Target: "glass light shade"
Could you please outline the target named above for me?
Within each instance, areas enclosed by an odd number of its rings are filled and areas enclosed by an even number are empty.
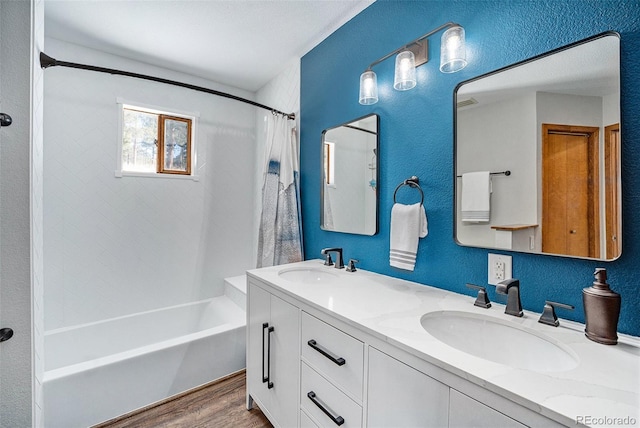
[[[416,86],[415,56],[414,56],[413,52],[407,50],[400,53],[396,56],[394,84],[394,89],[402,91],[411,89]]]
[[[443,34],[441,40],[441,54],[440,71],[444,73],[451,73],[459,71],[467,65],[465,43],[465,30],[460,26],[455,26],[446,30]]]
[[[378,102],[377,77],[375,73],[371,70],[368,70],[361,74],[360,80],[359,103],[363,105],[369,105],[374,104]]]

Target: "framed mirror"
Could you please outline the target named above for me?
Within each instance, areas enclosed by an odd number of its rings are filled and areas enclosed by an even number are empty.
[[[614,260],[620,256],[622,248],[621,194],[620,61],[620,39],[618,33],[608,32],[461,83],[455,90],[454,125],[455,204],[454,235],[458,245],[601,260]]]
[[[322,230],[367,235],[375,235],[378,229],[378,174],[379,120],[378,115],[372,114],[332,128],[322,131],[321,199],[320,203],[321,211],[320,220]]]

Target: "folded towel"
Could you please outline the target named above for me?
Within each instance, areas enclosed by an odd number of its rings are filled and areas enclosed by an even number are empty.
[[[421,203],[407,205],[395,203],[392,208],[391,216],[390,239],[390,266],[402,269],[412,271],[414,270],[418,245],[418,239],[427,236],[428,232],[428,227],[426,215],[424,208]]]
[[[482,171],[462,174],[462,185],[461,206],[462,222],[474,222],[478,223],[485,222],[489,222],[490,218],[490,202],[491,186],[490,171]]]

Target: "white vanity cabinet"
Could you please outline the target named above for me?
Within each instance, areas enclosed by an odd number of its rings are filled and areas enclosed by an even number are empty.
[[[368,427],[447,427],[449,403],[449,387],[388,355],[372,347],[369,347],[367,422]]]
[[[518,395],[513,399],[489,390],[482,385],[465,378],[463,369],[456,374],[417,354],[409,347],[389,340],[387,336],[333,310],[335,295],[307,283],[281,288],[273,277],[262,278],[258,271],[252,271],[248,277],[247,405],[250,409],[253,398],[275,426],[287,428],[294,427],[447,427],[451,428],[484,427],[519,428],[527,426],[546,427],[568,426],[552,420],[534,408],[517,403]],[[347,307],[344,299],[339,304]]]
[[[247,367],[246,371],[247,387],[247,407],[252,408],[252,398],[275,426],[288,427],[298,426],[298,397],[300,373],[299,350],[299,309],[291,304],[265,290],[256,282],[249,280],[247,291]]]

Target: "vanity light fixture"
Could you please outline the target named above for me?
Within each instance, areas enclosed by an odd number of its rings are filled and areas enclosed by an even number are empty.
[[[359,103],[363,105],[369,105],[378,103],[377,76],[371,68],[396,54],[394,85],[395,90],[409,90],[416,86],[416,67],[428,62],[428,37],[442,30],[446,29],[441,39],[440,71],[444,73],[452,73],[460,70],[467,65],[465,49],[465,32],[463,27],[453,22],[448,22],[371,63],[361,76],[360,80]]]

